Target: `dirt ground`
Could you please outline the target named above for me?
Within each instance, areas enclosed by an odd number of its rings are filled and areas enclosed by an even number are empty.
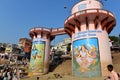
[[[118,72],[120,72],[120,53],[117,52],[115,53],[116,52],[112,53],[112,55],[113,59],[112,59],[115,71]]]
[[[87,80],[89,79],[90,80],[104,80],[105,77],[101,77],[87,78],[83,78],[72,76],[72,64],[71,60],[67,60],[65,61],[60,64],[52,71],[47,74],[40,76],[39,76],[26,77],[20,80]],[[113,65],[116,72],[120,72],[120,52],[112,52],[112,55]]]

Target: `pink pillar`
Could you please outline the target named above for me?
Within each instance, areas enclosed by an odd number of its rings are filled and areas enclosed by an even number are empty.
[[[30,36],[31,36],[33,40],[32,45],[31,55],[30,64],[29,71],[30,75],[39,75],[48,73],[49,67],[49,59],[50,45],[50,34],[49,36],[50,32],[50,29],[44,28],[34,28],[30,30]]]
[[[111,31],[115,25],[116,23],[116,21],[114,16],[111,12],[102,9],[102,4],[98,1],[100,0],[83,0],[79,2],[74,6],[73,5],[72,11],[72,15],[67,18],[64,25],[65,31],[69,34],[72,39],[72,54],[73,58],[72,63],[72,67],[73,75],[83,77],[91,77],[106,76],[107,72],[108,72],[106,67],[108,64],[112,64],[111,54],[109,44],[109,40],[108,35]]]

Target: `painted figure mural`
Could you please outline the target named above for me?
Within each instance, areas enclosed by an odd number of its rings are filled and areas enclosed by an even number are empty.
[[[31,55],[30,68],[30,72],[39,72],[37,73],[43,72],[44,64],[44,54],[45,42],[43,41],[33,41],[32,50],[31,51]]]
[[[87,75],[88,77],[88,75],[91,76],[100,76],[101,72],[100,74],[100,59],[99,52],[98,43],[98,39],[96,38],[92,38],[88,39],[85,39],[77,40],[73,42],[73,51],[74,49],[73,54],[73,65],[74,63],[73,68],[73,73],[77,74],[75,75],[80,75],[80,73],[83,77]]]

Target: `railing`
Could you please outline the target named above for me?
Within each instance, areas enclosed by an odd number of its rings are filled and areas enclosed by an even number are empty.
[[[51,35],[55,35],[53,36],[58,35],[66,34],[65,29],[64,31],[64,27],[55,28],[51,28],[39,27],[35,27],[31,29],[30,32],[39,31],[47,31],[51,33]]]
[[[31,29],[30,30],[30,31],[39,30],[51,31],[50,30],[49,28],[41,27],[35,27]]]
[[[97,13],[101,13],[112,16],[113,18],[114,16],[115,15],[111,12],[107,10],[101,9],[87,9],[85,10],[79,11],[69,16],[65,21],[65,23],[72,18],[76,16],[84,14]]]

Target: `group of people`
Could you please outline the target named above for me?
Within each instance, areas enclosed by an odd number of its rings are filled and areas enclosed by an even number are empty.
[[[8,59],[9,57],[8,53],[0,53],[0,60],[3,59]]]
[[[25,75],[21,74],[25,72],[22,70],[27,69],[28,69],[29,60],[28,59],[24,59],[24,56],[22,60],[18,60],[17,55],[12,54],[6,55],[5,54],[3,55],[4,54],[0,55],[0,80],[20,80],[20,78],[21,78]],[[7,56],[7,58],[4,57]],[[19,65],[21,66],[18,66]]]
[[[0,72],[0,80],[20,80],[20,71],[16,68],[14,69],[9,67],[7,68],[1,69]]]

